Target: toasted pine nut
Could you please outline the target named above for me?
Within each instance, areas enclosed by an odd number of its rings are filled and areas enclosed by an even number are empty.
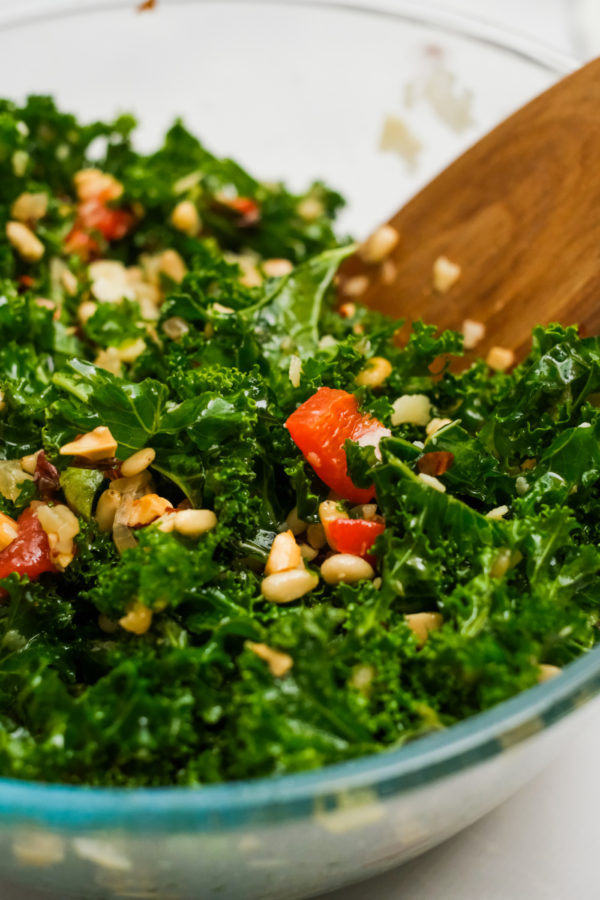
[[[154,449],[148,447],[136,452],[121,464],[121,475],[124,477],[132,477],[147,469],[155,459],[156,453]]]
[[[433,287],[436,292],[443,294],[450,290],[459,279],[461,274],[461,268],[458,264],[451,262],[446,256],[440,256],[435,261],[433,267]]]
[[[11,217],[22,222],[37,221],[45,216],[48,208],[48,196],[45,192],[32,193],[24,192],[16,198],[11,207]]]
[[[382,357],[372,357],[367,363],[366,367],[360,372],[356,378],[356,383],[360,386],[367,386],[373,388],[378,388],[383,384],[392,372],[392,365],[388,360]]]
[[[388,224],[384,224],[376,229],[370,237],[358,248],[357,253],[363,261],[370,264],[374,264],[382,262],[392,251],[398,243],[399,239],[399,235],[396,229],[392,226]]]
[[[417,476],[420,480],[428,486],[442,493],[446,492],[446,486],[436,477],[423,472],[419,472]]]
[[[324,207],[321,201],[314,197],[309,196],[301,200],[297,207],[297,214],[306,221],[313,221],[321,217],[324,213]]]
[[[432,418],[426,426],[426,433],[428,437],[432,436],[447,425],[451,424],[452,420],[448,418]]]
[[[420,394],[404,394],[396,399],[392,405],[393,409],[391,420],[392,425],[396,426],[402,424],[413,424],[421,426],[426,426],[430,419],[430,412],[431,404],[429,399],[426,395]]]
[[[180,283],[183,279],[187,271],[185,263],[183,259],[179,253],[173,249],[166,249],[160,255],[160,260],[159,271],[176,283]]]
[[[352,584],[362,580],[371,579],[375,576],[374,570],[370,563],[358,556],[344,553],[337,553],[326,559],[321,566],[321,574],[324,580],[329,584],[334,584],[343,583]]]
[[[274,258],[266,260],[262,263],[262,268],[265,274],[269,277],[281,277],[290,273],[294,268],[292,263],[287,259]]]
[[[295,536],[304,532],[307,527],[307,523],[301,520],[298,515],[297,507],[295,506],[288,515],[286,519],[286,523],[294,535]]]
[[[77,315],[79,322],[84,326],[98,308],[96,303],[92,301],[83,301],[79,306],[77,310]]]
[[[132,501],[131,508],[126,524],[129,528],[133,528],[137,526],[144,526],[149,524],[172,508],[171,503],[167,500],[154,493],[150,493]]]
[[[116,451],[118,445],[107,426],[98,426],[98,427],[76,439],[75,441],[68,443],[62,446],[58,452],[62,455],[74,455],[81,456],[91,461],[98,461],[113,456]]]
[[[272,544],[265,568],[265,575],[269,575],[297,568],[302,565],[302,556],[299,547],[291,530],[276,535]]]
[[[298,599],[316,588],[319,580],[317,575],[304,568],[298,568],[287,571],[275,573],[264,578],[261,585],[261,592],[266,600],[280,604],[286,604]]]
[[[198,537],[202,534],[211,530],[217,526],[217,518],[214,512],[208,509],[182,509],[175,512],[174,527],[179,533],[189,537]]]
[[[369,285],[369,278],[365,275],[356,275],[346,280],[342,286],[342,292],[347,297],[357,298],[364,294]]]
[[[555,677],[561,673],[561,668],[553,665],[547,664],[540,664],[538,670],[538,683],[542,683]]]
[[[511,349],[497,346],[493,346],[489,351],[486,358],[487,365],[492,369],[498,372],[503,372],[510,368],[515,363],[515,357],[514,353]]]
[[[21,258],[28,262],[37,262],[44,256],[45,248],[43,244],[29,227],[21,222],[15,221],[9,221],[6,225],[6,235],[10,243],[15,249]]]
[[[129,608],[125,616],[119,620],[119,624],[123,629],[135,634],[141,635],[147,632],[151,625],[153,613],[151,609],[138,601],[135,601]]]
[[[178,316],[174,316],[164,321],[162,327],[163,332],[172,340],[176,341],[180,340],[183,336],[189,332],[189,325],[184,319]]]
[[[498,520],[503,519],[509,510],[507,505],[503,505],[489,511],[485,517],[492,520]]]
[[[307,529],[307,539],[310,546],[319,551],[326,543],[326,538],[324,529],[321,524],[310,524]]]
[[[300,543],[300,548],[301,556],[305,561],[310,562],[318,555],[318,551],[316,549],[305,543]]]
[[[465,319],[462,324],[463,344],[464,348],[468,350],[473,349],[482,340],[485,335],[486,329],[485,325],[481,322],[469,319]]]
[[[171,222],[176,229],[190,236],[196,235],[200,229],[201,224],[199,215],[195,204],[188,200],[182,200],[174,208],[171,215]]]
[[[426,641],[430,632],[437,630],[443,626],[443,618],[440,613],[422,612],[420,613],[408,614],[404,617],[407,624],[417,639],[418,646],[422,646]]]
[[[275,677],[282,677],[289,672],[293,665],[293,658],[286,653],[275,650],[264,643],[255,643],[250,641],[246,641],[244,646],[267,663],[270,671]]]

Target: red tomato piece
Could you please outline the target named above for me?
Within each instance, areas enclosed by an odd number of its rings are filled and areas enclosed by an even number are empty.
[[[88,259],[93,254],[99,252],[99,246],[96,240],[77,224],[76,224],[65,238],[64,245],[67,253],[79,255],[84,259]]]
[[[15,572],[20,575],[26,575],[32,580],[37,579],[44,572],[58,572],[51,560],[48,538],[33,508],[29,507],[18,517],[18,535],[5,549],[0,552],[0,578],[4,578]]]
[[[84,230],[100,232],[107,241],[119,240],[125,236],[134,224],[134,216],[126,210],[108,207],[100,198],[93,198],[78,204],[78,220],[80,225]]]
[[[339,553],[346,553],[363,557],[367,557],[376,539],[385,529],[385,523],[361,519],[337,518],[324,523],[328,543]]]
[[[354,503],[365,503],[372,499],[375,492],[374,487],[363,489],[355,486],[347,473],[347,461],[344,446],[347,439],[366,445],[378,446],[381,437],[390,436],[391,432],[372,416],[360,412],[357,399],[353,394],[342,390],[322,387],[287,419],[286,425],[292,438],[308,462],[323,482],[342,497]]]
[[[240,218],[237,223],[239,227],[247,227],[256,224],[260,219],[260,207],[254,200],[248,197],[240,196],[242,197],[229,198],[221,200],[222,204],[233,210],[239,214]]]

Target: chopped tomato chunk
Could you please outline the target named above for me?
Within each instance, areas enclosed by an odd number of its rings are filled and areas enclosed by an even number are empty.
[[[372,416],[360,412],[357,399],[353,394],[342,390],[322,387],[287,419],[286,425],[292,438],[308,462],[323,482],[342,497],[354,503],[365,503],[374,497],[374,486],[365,489],[356,487],[347,473],[347,462],[344,444],[349,439],[364,445],[372,445],[377,447],[382,437],[390,436],[391,432]]]
[[[346,553],[367,558],[376,539],[385,529],[385,523],[361,519],[339,518],[324,522],[325,530],[328,542],[333,549],[340,553]]]
[[[73,227],[65,239],[65,249],[70,253],[75,253],[87,258],[99,251],[99,245],[94,237],[94,233],[100,234],[105,240],[110,242],[123,238],[131,229],[135,221],[134,216],[127,210],[115,208],[106,205],[106,201],[101,195],[79,203],[77,209],[77,217]]]
[[[26,575],[33,581],[43,573],[59,571],[51,561],[48,537],[31,505],[18,517],[18,535],[5,549],[0,552],[0,578],[4,578],[15,572],[20,575]]]
[[[219,197],[219,203],[224,206],[239,214],[239,218],[237,222],[238,227],[248,227],[256,224],[260,219],[260,207],[254,200],[248,197],[241,196],[232,198]]]

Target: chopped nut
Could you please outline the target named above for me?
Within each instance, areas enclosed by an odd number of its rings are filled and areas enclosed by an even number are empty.
[[[435,261],[433,267],[433,286],[435,291],[443,294],[449,291],[459,279],[461,274],[461,266],[452,262],[446,256],[440,256]]]
[[[291,530],[294,536],[303,533],[306,529],[307,523],[299,519],[297,507],[294,507],[287,516],[286,521],[289,530]]]
[[[498,507],[491,510],[487,513],[485,517],[492,520],[501,520],[508,513],[509,509],[507,505],[502,505]]]
[[[76,276],[65,266],[60,275],[60,279],[62,286],[67,294],[70,296],[75,296],[78,289],[78,282]]]
[[[430,414],[431,404],[429,399],[426,395],[420,394],[405,394],[396,399],[393,404],[393,412],[391,418],[391,422],[394,426],[402,424],[412,424],[423,426],[427,425],[430,420]]]
[[[37,460],[38,454],[42,451],[38,451],[34,453],[23,457],[19,460],[23,471],[31,475],[34,475],[37,467]]]
[[[137,635],[141,635],[147,632],[151,626],[153,614],[151,609],[138,601],[135,601],[128,609],[126,615],[119,620],[119,624],[123,629],[128,631]]]
[[[101,531],[108,532],[112,531],[116,513],[123,499],[121,493],[113,489],[107,489],[99,497],[96,509],[96,520]]]
[[[94,361],[96,366],[110,372],[118,377],[122,376],[122,365],[118,350],[114,347],[108,347],[108,348],[100,350]]]
[[[131,528],[143,526],[147,525],[166,512],[172,509],[171,503],[167,500],[154,493],[150,493],[133,500],[126,525]]]
[[[266,259],[262,264],[263,272],[269,277],[282,277],[293,271],[294,266],[290,260],[281,258]]]
[[[176,229],[190,236],[194,236],[199,232],[201,224],[199,215],[195,204],[189,200],[182,200],[174,208],[171,215],[171,222]]]
[[[95,299],[101,302],[116,303],[121,302],[123,298],[134,299],[135,294],[127,278],[127,270],[121,262],[114,260],[99,260],[89,265],[88,272],[91,282],[91,292]]]
[[[300,549],[291,530],[276,535],[271,547],[265,568],[265,574],[270,575],[275,573],[297,568],[302,565],[302,557]]]
[[[446,426],[452,423],[452,420],[448,418],[432,418],[426,426],[426,433],[429,438]]]
[[[305,543],[302,543],[299,545],[302,558],[304,560],[307,562],[314,560],[318,554],[318,552],[316,549]]]
[[[36,193],[23,192],[13,203],[11,209],[11,217],[22,222],[37,221],[45,216],[48,208],[48,195],[42,192]]]
[[[561,668],[553,665],[545,664],[540,664],[538,670],[538,683],[542,683],[555,677],[561,673]]]
[[[37,237],[29,227],[21,222],[15,221],[9,221],[6,225],[6,234],[10,244],[14,247],[21,258],[28,262],[37,262],[43,257],[45,250],[43,243]]]
[[[515,362],[514,352],[510,349],[497,346],[493,346],[489,351],[486,358],[487,365],[492,369],[498,372],[503,372],[510,368]]]
[[[162,327],[163,332],[172,340],[177,341],[181,339],[185,334],[189,333],[190,328],[187,322],[182,318],[178,316],[173,316],[163,322]]]
[[[367,386],[374,389],[380,387],[385,382],[392,372],[392,365],[386,358],[380,357],[372,357],[367,363],[366,367],[360,372],[356,378],[356,383],[360,386]]]
[[[172,249],[167,249],[160,254],[159,271],[177,284],[181,282],[186,274],[187,270],[184,260],[178,252]]]
[[[407,624],[413,633],[419,646],[422,646],[426,641],[431,631],[439,630],[443,624],[443,618],[440,613],[423,612],[421,613],[408,614],[404,617]]]
[[[76,173],[73,179],[77,196],[79,200],[84,201],[97,198],[105,201],[110,200],[114,200],[121,196],[123,192],[123,185],[111,175],[96,168],[86,168]]]
[[[62,446],[59,451],[61,455],[72,455],[81,456],[91,461],[97,461],[114,456],[118,446],[117,442],[112,435],[108,427],[104,426],[99,426],[92,431],[81,436],[74,441]]]
[[[75,549],[73,539],[79,532],[79,520],[66,505],[58,504],[51,506],[41,504],[36,509],[36,514],[39,521],[47,535],[52,562],[60,569],[65,569],[73,560]]]
[[[249,641],[245,641],[245,647],[254,653],[260,658],[266,662],[271,673],[275,677],[282,677],[288,673],[293,665],[293,661],[292,657],[285,653],[276,650],[263,643],[256,643]]]
[[[218,302],[212,303],[212,310],[222,315],[231,315],[236,311],[232,308],[224,305]]]
[[[469,319],[465,319],[462,325],[463,343],[464,348],[468,350],[474,349],[479,342],[484,338],[486,330],[485,325],[481,322]]]
[[[358,248],[357,253],[360,258],[365,262],[369,264],[374,264],[381,263],[392,251],[398,243],[399,239],[399,235],[396,229],[392,226],[388,224],[384,224],[375,230],[371,236]]]
[[[79,306],[77,310],[77,315],[79,322],[84,326],[98,308],[96,303],[92,301],[84,301]]]
[[[289,378],[291,383],[294,388],[298,388],[301,380],[302,364],[300,357],[294,354],[290,357],[289,370]]]
[[[446,486],[434,476],[421,472],[423,473],[419,473],[417,477],[425,484],[430,487],[442,493],[446,492]]]
[[[314,197],[309,196],[301,200],[297,207],[297,214],[306,221],[313,221],[324,215],[324,207],[321,201]]]
[[[0,551],[4,550],[18,535],[18,523],[8,516],[0,512]]]
[[[146,349],[146,341],[141,337],[135,340],[127,342],[116,348],[119,360],[123,362],[130,363],[134,362]]]
[[[360,297],[365,293],[369,286],[369,278],[365,275],[356,275],[343,282],[342,289],[344,295],[348,297]]]

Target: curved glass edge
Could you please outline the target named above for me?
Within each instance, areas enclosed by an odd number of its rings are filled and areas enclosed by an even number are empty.
[[[571,663],[555,678],[451,727],[446,731],[420,738],[399,748],[302,773],[199,787],[135,788],[93,788],[35,783],[0,778],[0,818],[9,821],[70,829],[133,828],[139,833],[163,832],[167,823],[170,832],[184,831],[207,832],[282,822],[313,816],[316,796],[326,802],[343,792],[368,788],[376,801],[406,793],[486,761],[534,737],[589,701],[600,692],[600,646]]]
[[[259,3],[263,5],[309,7],[357,13],[373,17],[382,16],[391,19],[404,20],[475,39],[480,42],[520,57],[559,75],[565,75],[574,70],[579,64],[577,60],[518,31],[506,28],[483,17],[468,15],[425,0],[376,0],[367,7],[359,0],[160,0],[164,7],[195,3]],[[135,4],[130,0],[55,0],[50,4],[45,0],[31,0],[24,4],[20,2],[17,8],[0,10],[0,28],[5,29],[22,27],[27,24],[83,13],[106,13],[123,10],[135,11]]]
[[[45,784],[0,778],[0,818],[52,827],[81,828],[134,827],[142,832],[163,831],[167,819],[171,830],[208,830],[234,828],[249,824],[273,823],[313,815],[315,796],[323,798],[367,786],[381,799],[412,790],[480,763],[543,731],[600,692],[600,647],[568,666],[559,677],[441,732],[417,740],[402,747],[304,773],[191,788],[187,787],[118,789]],[[533,40],[478,18],[470,18],[435,4],[398,0],[375,3],[367,8],[352,0],[217,0],[232,3],[254,3],[320,8],[414,22],[473,39],[527,60],[559,76],[574,70],[578,62]],[[57,0],[50,9],[47,3],[33,3],[0,13],[0,26],[3,30],[82,13],[105,13],[132,8],[130,0]],[[165,5],[218,2],[211,0],[162,0]]]

